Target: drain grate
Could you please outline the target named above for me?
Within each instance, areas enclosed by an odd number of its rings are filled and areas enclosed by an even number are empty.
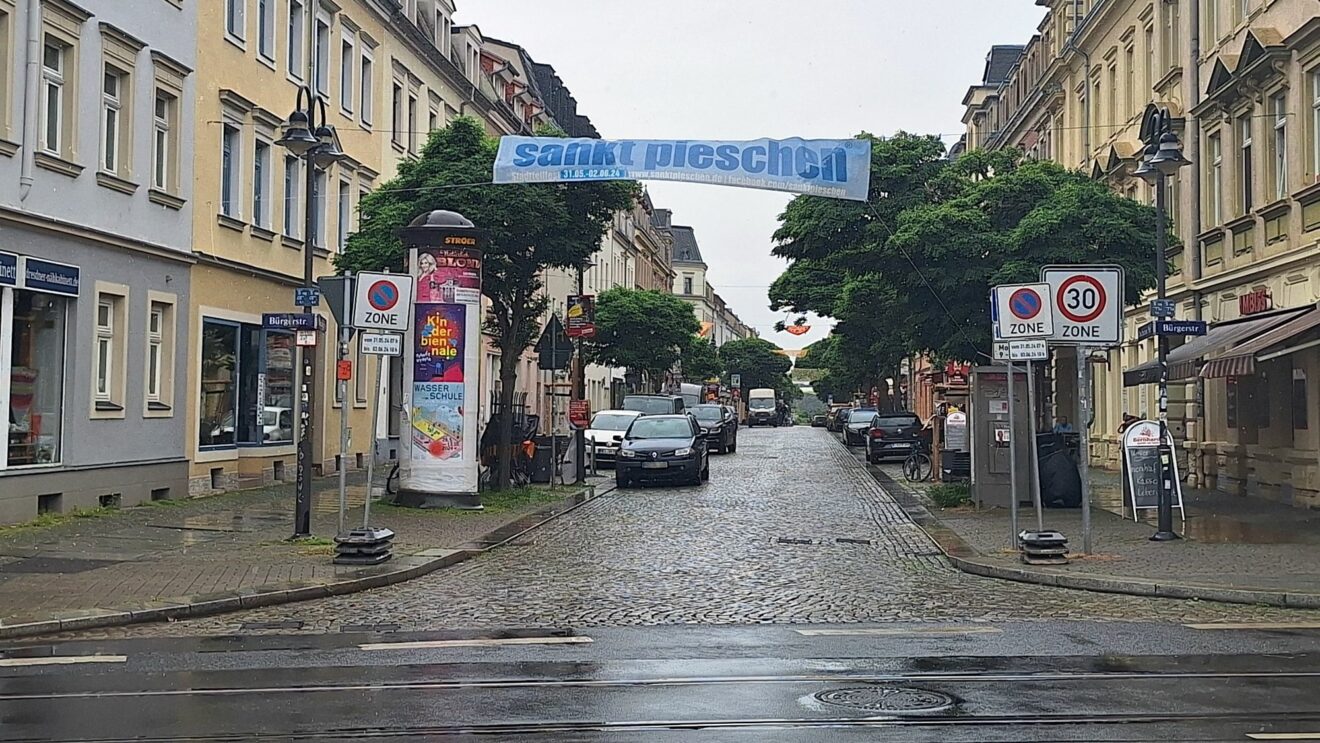
[[[955,703],[954,698],[941,692],[909,687],[877,686],[863,686],[830,690],[814,694],[815,698],[824,703],[868,711],[900,713],[934,712],[952,707]]]
[[[814,544],[813,540],[808,539],[781,537],[777,539],[777,543],[782,544],[807,545]]]
[[[397,632],[402,626],[398,624],[342,624],[339,631],[346,633],[374,633]]]
[[[837,543],[845,544],[866,545],[870,545],[872,544],[871,540],[858,538],[836,538]]]
[[[241,623],[241,630],[297,630],[303,628],[305,623],[301,621],[291,620],[286,621],[248,622]]]

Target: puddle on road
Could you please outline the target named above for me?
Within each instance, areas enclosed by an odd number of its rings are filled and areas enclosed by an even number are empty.
[[[253,532],[267,529],[273,526],[286,523],[289,518],[287,514],[271,512],[250,512],[231,510],[172,519],[149,522],[147,526],[166,529],[191,530],[206,532]]]

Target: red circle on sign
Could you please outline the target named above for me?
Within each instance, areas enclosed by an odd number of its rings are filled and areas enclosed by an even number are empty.
[[[380,280],[373,283],[369,288],[367,296],[369,304],[375,309],[381,311],[387,311],[391,309],[397,304],[399,297],[399,291],[393,283],[387,280]]]
[[[1095,277],[1084,275],[1076,275],[1070,277],[1061,283],[1055,297],[1056,305],[1065,318],[1075,323],[1086,323],[1095,320],[1104,310],[1107,304],[1107,297],[1103,286]],[[1094,309],[1089,311],[1079,312],[1070,309],[1064,293],[1078,283],[1088,284],[1096,292],[1097,298]]]
[[[1043,305],[1041,298],[1035,290],[1027,288],[1022,288],[1015,291],[1009,298],[1008,305],[1012,314],[1022,320],[1030,320],[1039,314]]]

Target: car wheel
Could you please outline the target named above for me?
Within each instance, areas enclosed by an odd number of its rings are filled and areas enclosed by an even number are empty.
[[[737,447],[736,437],[733,442],[727,447],[727,451],[730,455],[736,453]]]
[[[618,489],[626,489],[630,488],[632,484],[630,478],[624,473],[621,472],[616,475],[616,485]]]

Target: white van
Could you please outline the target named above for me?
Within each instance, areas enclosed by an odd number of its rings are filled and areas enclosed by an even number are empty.
[[[766,425],[779,426],[779,421],[776,406],[776,391],[767,387],[749,390],[748,397],[747,424],[750,427],[757,425]]]

